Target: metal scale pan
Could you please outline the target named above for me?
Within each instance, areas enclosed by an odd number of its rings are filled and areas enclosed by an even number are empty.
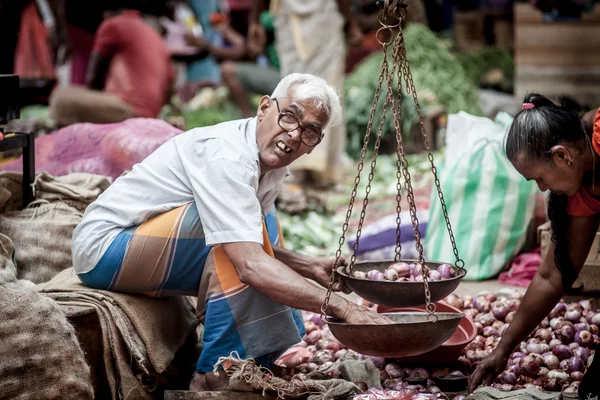
[[[345,284],[355,293],[364,299],[374,304],[383,305],[390,307],[409,307],[420,306],[426,304],[426,299],[423,282],[409,282],[377,281],[355,278],[347,274],[343,267],[338,267],[337,272],[342,278]],[[465,275],[464,269],[456,268],[456,276],[448,279],[428,282],[431,295],[431,302],[436,302],[443,299],[456,290],[461,280]],[[376,270],[383,272],[387,267],[396,261],[390,260],[391,261],[365,262],[356,262],[352,270],[355,271],[367,272],[371,270]],[[433,262],[424,263],[432,270],[437,269],[443,263]],[[401,262],[412,263],[418,261],[410,260],[401,260]]]

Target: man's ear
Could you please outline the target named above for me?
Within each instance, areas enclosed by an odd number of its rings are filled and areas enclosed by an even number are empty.
[[[273,102],[270,97],[265,95],[260,100],[258,109],[257,114],[258,121],[261,121],[266,115]]]

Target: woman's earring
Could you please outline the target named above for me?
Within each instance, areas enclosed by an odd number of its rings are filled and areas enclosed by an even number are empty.
[[[567,162],[568,166],[572,166],[572,162],[570,161]]]

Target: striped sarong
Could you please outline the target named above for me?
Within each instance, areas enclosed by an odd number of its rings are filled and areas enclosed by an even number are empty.
[[[97,289],[128,293],[140,293],[155,297],[178,295],[198,296],[197,314],[204,324],[203,347],[197,366],[197,372],[204,373],[212,370],[219,357],[226,356],[235,350],[243,358],[254,358],[259,364],[269,367],[287,349],[300,341],[305,332],[300,311],[273,301],[247,285],[241,283],[236,271],[221,246],[207,246],[195,203],[189,203],[148,220],[140,225],[125,229],[115,238],[95,268],[79,277],[85,285]],[[263,220],[264,251],[273,257],[272,245],[283,244],[274,207]]]

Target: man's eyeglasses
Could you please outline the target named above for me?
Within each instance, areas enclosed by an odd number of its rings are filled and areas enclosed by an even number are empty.
[[[294,115],[288,112],[281,112],[280,107],[276,98],[273,98],[277,106],[277,109],[279,113],[278,119],[278,123],[281,128],[288,132],[291,132],[299,128],[300,128],[300,139],[306,146],[313,147],[320,143],[323,137],[323,133],[313,128],[307,128],[302,125]]]

